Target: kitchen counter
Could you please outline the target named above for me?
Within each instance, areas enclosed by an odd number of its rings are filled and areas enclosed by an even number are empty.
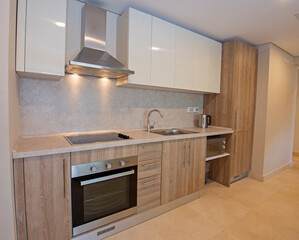
[[[26,137],[20,137],[13,151],[13,159],[31,157],[48,155],[53,154],[57,154],[80,151],[113,147],[132,145],[164,141],[192,138],[202,137],[225,134],[229,134],[233,133],[233,130],[229,128],[211,126],[205,129],[192,127],[188,128],[184,127],[179,129],[187,130],[197,132],[197,133],[179,135],[165,136],[153,133],[149,133],[142,129],[138,130],[119,130],[101,131],[85,132],[66,134],[46,135]],[[63,136],[67,135],[82,134],[90,134],[103,133],[106,132],[116,132],[124,134],[130,136],[132,139],[117,141],[77,145],[71,145]]]

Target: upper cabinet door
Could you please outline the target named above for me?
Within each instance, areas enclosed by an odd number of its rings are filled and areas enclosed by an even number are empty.
[[[131,8],[130,8],[120,16],[118,23],[117,58],[131,69],[135,71],[135,74],[130,76],[126,79],[117,80],[117,85],[134,84],[148,88],[156,89],[160,87],[181,90],[185,92],[193,91],[196,92],[219,93],[220,89],[221,49],[221,44],[205,37],[157,18]]]
[[[219,93],[220,91],[221,56],[222,44],[200,35],[178,27],[176,28],[175,67],[175,87],[189,90],[212,93]]]
[[[19,0],[18,15],[19,17],[18,22],[18,36],[17,51],[22,51],[17,54],[17,71],[29,73],[41,74],[59,76],[64,76],[65,72],[65,41],[66,31],[65,27],[66,19],[66,0],[46,0],[42,1],[38,0]],[[22,23],[25,19],[26,24]]]
[[[152,21],[152,45],[151,50],[152,48],[151,65],[151,85],[155,86],[166,87],[175,87],[174,80],[174,69],[175,53],[174,55],[175,47],[175,26],[172,24],[157,18],[153,16]]]
[[[175,32],[175,87],[182,89],[192,90],[196,91],[195,85],[196,79],[196,73],[195,69],[196,63],[196,34],[180,27],[176,27]]]
[[[220,93],[220,88],[221,66],[221,60],[222,44],[220,43],[200,35],[196,35],[196,46],[195,50],[197,55],[196,57],[196,64],[195,68],[196,72],[196,82],[195,88],[203,92]]]
[[[150,67],[151,63],[151,37],[152,17],[149,15],[131,8],[129,10],[129,23],[128,28],[129,32],[128,37],[128,47],[129,51],[128,56],[128,67],[134,71],[135,71],[135,74],[129,76],[129,82],[139,84],[146,85],[150,85],[150,77],[151,71]]]

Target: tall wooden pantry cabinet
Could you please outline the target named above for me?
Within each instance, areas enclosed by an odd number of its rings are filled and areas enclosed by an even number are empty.
[[[250,170],[252,154],[253,134],[255,106],[256,85],[257,65],[257,49],[239,40],[233,40],[223,43],[222,52],[221,88],[220,94],[213,94],[205,95],[204,100],[204,113],[212,115],[212,125],[233,128],[234,132],[232,136],[231,143],[228,147],[227,151],[231,153],[230,168],[230,175],[231,181],[240,176],[244,175]]]

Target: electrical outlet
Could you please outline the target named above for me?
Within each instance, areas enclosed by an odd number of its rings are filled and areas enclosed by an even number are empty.
[[[188,113],[193,113],[194,109],[193,107],[188,107],[187,110]]]
[[[200,108],[198,107],[194,107],[193,110],[194,113],[199,113]]]

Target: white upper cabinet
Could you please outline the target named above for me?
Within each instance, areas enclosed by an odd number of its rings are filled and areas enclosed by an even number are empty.
[[[197,68],[196,70],[197,61],[196,57],[197,57],[196,51],[197,49],[196,38],[196,34],[192,32],[182,28],[176,26],[175,33],[175,40],[176,44],[175,49],[175,87],[181,89],[192,90],[196,91],[196,74]]]
[[[126,79],[117,80],[117,85],[125,85],[150,88],[169,88],[184,91],[192,91],[206,93],[219,93],[220,89],[221,54],[222,44],[200,35],[157,18],[131,8],[130,8],[118,18],[118,35],[117,58],[130,69],[135,71],[135,75],[131,75]]]
[[[152,20],[152,16],[149,15],[131,8],[129,8],[126,12],[119,17],[118,26],[117,54],[117,59],[135,72],[135,74],[128,76],[128,83],[144,85],[150,85],[151,65],[151,40]]]
[[[196,67],[195,65],[196,73],[196,78],[195,76],[196,81],[194,87],[199,90],[205,92],[220,93],[221,66],[222,44],[216,41],[210,39],[206,37],[196,34]]]
[[[17,58],[16,69],[20,75],[29,76],[39,76],[37,77],[47,76],[55,78],[59,78],[65,76],[65,58],[66,12],[67,4],[66,0],[18,0],[17,45]]]
[[[208,38],[182,28],[177,27],[175,36],[176,40],[175,57],[175,87],[188,90],[212,93],[219,93],[220,91],[221,58],[222,44]]]
[[[152,45],[151,50],[152,48],[151,63],[151,85],[155,86],[166,87],[170,87],[175,88],[174,81],[174,70],[175,64],[174,66],[175,56],[175,25],[159,19],[153,16],[152,21]]]

